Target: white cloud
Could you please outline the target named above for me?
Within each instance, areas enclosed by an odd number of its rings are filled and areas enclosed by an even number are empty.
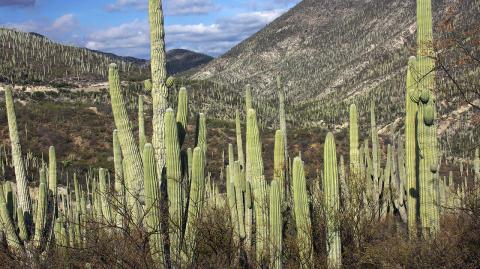
[[[202,14],[206,14],[215,11],[220,8],[210,0],[165,0],[164,5],[165,15],[183,15]],[[107,11],[122,11],[131,8],[138,10],[148,10],[148,0],[116,0],[113,4],[109,4],[105,7]]]
[[[56,31],[65,32],[70,31],[77,26],[77,22],[73,14],[69,13],[71,14],[66,14],[56,19],[52,24],[49,30],[52,31]]]
[[[7,23],[4,25],[8,28],[13,28],[21,31],[30,32],[35,32],[41,34],[58,41],[63,42],[67,41],[71,41],[70,34],[79,26],[75,18],[74,14],[69,13],[61,16],[53,21],[49,20],[30,20],[19,23]]]
[[[272,11],[244,13],[227,18],[223,18],[212,24],[183,24],[167,25],[165,30],[166,34],[167,48],[183,48],[218,56],[248,37],[255,33],[284,12],[284,10],[274,10]],[[103,50],[123,55],[127,55],[140,57],[149,58],[149,26],[147,21],[136,20],[129,23],[122,24],[118,26],[94,32],[86,37],[85,46],[91,49]]]

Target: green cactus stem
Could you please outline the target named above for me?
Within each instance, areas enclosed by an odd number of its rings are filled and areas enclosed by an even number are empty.
[[[281,208],[282,200],[283,199],[280,190],[278,182],[274,180],[271,184],[270,191],[270,213],[269,217],[270,225],[270,243],[271,245],[270,250],[271,264],[271,268],[279,269],[282,268],[282,228],[283,224],[282,219],[282,212]]]
[[[324,203],[326,215],[327,229],[327,236],[328,268],[340,268],[342,263],[341,258],[341,248],[340,231],[338,221],[335,217],[340,208],[339,190],[339,186],[337,168],[336,148],[333,134],[329,132],[326,137],[324,149],[324,175],[323,179],[324,199]]]

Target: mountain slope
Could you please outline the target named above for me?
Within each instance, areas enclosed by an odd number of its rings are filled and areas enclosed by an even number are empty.
[[[183,49],[174,49],[167,52],[167,72],[170,74],[177,74],[208,63],[209,62],[214,59],[213,57],[203,54]]]
[[[403,92],[408,56],[415,54],[416,13],[415,0],[341,0],[337,1],[317,0],[304,0],[296,6],[263,29],[228,52],[190,75],[191,79],[207,79],[227,85],[240,91],[247,84],[251,84],[257,96],[261,96],[268,99],[275,98],[275,76],[280,75],[287,88],[287,97],[290,102],[290,121],[316,125],[324,123],[337,124],[345,121],[347,105],[355,101],[363,113],[368,112],[371,100],[376,103],[381,122],[389,123],[401,116],[403,109]],[[475,20],[479,4],[472,1],[459,1],[465,4],[459,6],[469,14],[468,18],[460,18],[465,21]],[[432,1],[436,23],[444,16],[446,4],[452,2],[448,0]]]
[[[109,53],[56,43],[38,33],[27,33],[10,29],[0,28],[0,82],[13,82],[19,84],[28,84],[33,83],[62,85],[67,84],[86,84],[106,80],[108,64],[116,62],[120,69],[123,80],[143,80],[150,76],[149,61],[132,57],[124,57]],[[169,74],[175,74],[206,63],[210,61],[212,57],[186,50],[172,50],[167,53],[167,67]]]

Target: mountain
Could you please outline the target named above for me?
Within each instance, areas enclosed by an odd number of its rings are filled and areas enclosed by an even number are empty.
[[[167,52],[167,72],[170,74],[177,74],[208,63],[215,58],[204,54],[203,54],[183,49],[174,49]]]
[[[14,82],[18,84],[38,84],[71,85],[88,84],[94,82],[106,81],[108,64],[114,62],[120,67],[122,79],[136,81],[144,80],[150,76],[149,61],[132,57],[125,57],[99,51],[68,45],[59,44],[38,33],[28,33],[10,29],[0,28],[0,82]],[[177,49],[167,52],[167,68],[169,74],[175,74],[209,62],[213,58],[203,54],[181,49]]]
[[[65,45],[54,42],[42,35],[35,33],[28,33],[10,29],[0,28],[0,82],[24,84],[78,85],[107,80],[107,67],[109,63],[117,63],[121,71],[122,77],[128,80],[138,80],[145,79],[149,73],[149,69],[146,60],[137,59],[129,57],[123,57],[112,54],[95,51],[70,45]]]
[[[320,0],[304,0],[261,30],[226,53],[201,68],[188,72],[189,78],[195,80],[208,80],[242,92],[246,84],[252,85],[254,96],[262,100],[258,105],[271,116],[276,117],[276,77],[280,76],[286,91],[288,120],[296,126],[338,126],[348,121],[348,105],[356,102],[363,124],[369,124],[370,102],[376,103],[376,113],[380,124],[384,126],[396,123],[397,132],[402,126],[402,118],[404,114],[404,100],[406,69],[409,56],[416,54],[416,0],[340,0],[336,1]],[[438,24],[447,15],[449,4],[456,3],[461,15],[455,18],[456,23],[467,24],[478,21],[480,6],[479,1],[461,1],[440,0],[432,1],[436,39],[439,35]],[[460,98],[450,98],[448,104],[439,104],[439,113],[443,116],[458,109],[462,104]],[[439,74],[438,79],[439,89],[446,88],[447,84]],[[270,103],[273,107],[265,108]]]

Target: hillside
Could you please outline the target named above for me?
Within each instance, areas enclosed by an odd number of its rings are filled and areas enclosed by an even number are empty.
[[[404,114],[404,93],[407,61],[409,56],[415,53],[416,17],[415,1],[352,0],[331,1],[321,0],[304,0],[260,31],[207,65],[188,74],[191,79],[202,80],[206,79],[241,92],[246,84],[252,84],[255,95],[263,99],[260,103],[264,106],[268,103],[275,103],[276,76],[280,76],[285,85],[289,112],[289,121],[296,125],[341,127],[336,124],[347,121],[347,108],[350,103],[356,103],[365,124],[367,123],[370,104],[372,100],[377,106],[380,124],[384,126],[396,122],[392,127],[397,131],[402,128],[401,119]],[[477,21],[480,8],[478,1],[455,1],[460,13],[454,22],[458,25],[465,25]],[[442,0],[434,2],[433,10],[435,25],[434,33],[439,39],[438,23],[446,16],[447,8],[454,1]],[[443,102],[438,109],[441,115],[446,118],[463,105],[459,96],[448,96],[449,102]],[[439,89],[450,88],[439,74],[438,79]],[[478,133],[476,126],[466,121],[468,132]],[[275,117],[275,107],[265,108],[270,117]]]
[[[203,54],[183,49],[174,49],[167,52],[167,72],[170,74],[175,74],[180,73],[199,66],[206,64],[215,58],[204,54]]]
[[[57,43],[38,33],[27,33],[9,29],[0,28],[0,82],[13,82],[19,84],[47,84],[59,86],[77,86],[106,81],[106,66],[114,61],[120,68],[122,78],[131,81],[140,81],[149,77],[149,61],[132,57],[124,57],[109,53]],[[206,63],[210,61],[212,57],[186,50],[175,50],[167,52],[167,67],[169,74],[175,74]]]

